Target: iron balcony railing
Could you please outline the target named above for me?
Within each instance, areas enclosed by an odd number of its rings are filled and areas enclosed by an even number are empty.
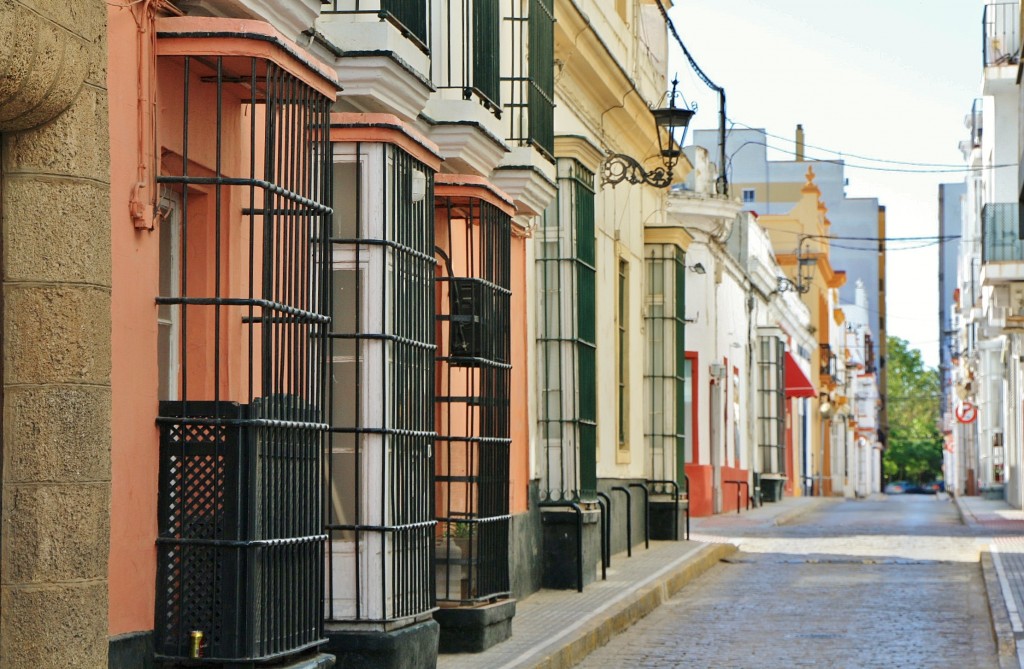
[[[460,91],[463,98],[467,100],[475,98],[497,116],[501,115],[500,36],[501,22],[499,0],[437,0],[441,5],[441,31],[432,60],[432,79],[439,89],[452,89]]]
[[[1018,1],[986,4],[983,13],[983,67],[1014,64],[1019,61],[1020,45],[1020,11]]]
[[[429,20],[432,0],[329,0],[322,3],[321,14],[352,14],[375,14],[393,24],[408,38],[412,39],[420,49],[429,54]]]
[[[1019,236],[1019,209],[1017,203],[995,203],[984,205],[982,209],[982,263],[999,262],[1019,262],[1024,261],[1024,243]]]
[[[510,65],[502,78],[503,86],[502,93],[508,115],[508,140],[523,145],[534,145],[550,158],[554,151],[554,15],[553,0],[505,0],[502,37],[508,36],[508,44],[511,50]]]

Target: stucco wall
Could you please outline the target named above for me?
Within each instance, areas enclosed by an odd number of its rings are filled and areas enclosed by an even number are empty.
[[[0,130],[2,134],[2,335],[3,339],[2,546],[0,557],[0,667],[36,669],[105,666],[107,658],[107,559],[110,483],[110,237],[106,70],[106,8],[103,0],[0,0]]]

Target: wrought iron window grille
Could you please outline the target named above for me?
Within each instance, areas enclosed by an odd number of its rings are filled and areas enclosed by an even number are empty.
[[[436,359],[438,380],[435,494],[437,519],[441,531],[435,548],[437,600],[451,605],[490,601],[510,595],[509,559],[509,476],[511,439],[509,430],[510,338],[510,270],[511,216],[485,200],[460,195],[438,194],[436,201],[437,284],[438,288],[437,338],[442,344]]]
[[[596,295],[594,174],[574,160],[558,160],[558,198],[545,213],[542,224],[537,233],[538,309],[538,355],[541,384],[538,411],[540,452],[538,460],[541,479],[540,497],[543,503],[565,504],[582,500],[594,501],[597,493],[596,452]]]
[[[646,475],[654,494],[669,494],[669,482],[675,483],[677,489],[685,483],[686,443],[688,437],[685,430],[686,393],[685,318],[685,285],[686,267],[683,252],[674,245],[647,245],[645,264],[647,293],[645,315],[646,326],[645,385],[645,405],[647,409],[645,436],[648,458]]]
[[[758,373],[757,398],[757,435],[760,454],[760,474],[786,474],[783,453],[785,438],[785,342],[774,336],[759,336],[758,341],[758,351],[757,366]]]
[[[395,145],[373,142],[339,142],[334,145],[335,213],[331,235],[331,289],[329,450],[326,468],[325,505],[328,536],[326,616],[328,623],[386,623],[426,614],[435,607],[434,576],[433,444],[436,437],[434,422],[435,280],[433,201],[434,171]]]
[[[433,80],[439,89],[458,90],[464,100],[476,99],[499,119],[502,113],[500,61],[501,49],[496,47],[496,39],[500,41],[501,29],[501,14],[498,0],[435,0],[440,3],[441,31],[438,42],[443,48],[435,49],[431,62]]]
[[[322,639],[323,532],[320,501],[324,393],[325,329],[328,322],[324,261],[330,206],[330,157],[326,140],[331,98],[270,60],[246,56],[159,55],[157,76],[177,95],[168,95],[161,116],[166,144],[158,182],[180,207],[176,216],[160,222],[176,229],[161,232],[161,294],[155,301],[172,326],[161,329],[167,377],[157,419],[160,435],[155,643],[158,661],[194,662],[190,646],[191,631],[204,632],[203,662],[237,666],[280,659],[317,647]]]

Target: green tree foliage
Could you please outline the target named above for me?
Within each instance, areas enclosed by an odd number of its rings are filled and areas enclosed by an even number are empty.
[[[919,483],[941,478],[943,437],[939,429],[940,382],[937,370],[925,366],[919,350],[910,348],[907,340],[889,336],[887,353],[889,436],[883,462],[884,473],[888,480],[908,480]]]

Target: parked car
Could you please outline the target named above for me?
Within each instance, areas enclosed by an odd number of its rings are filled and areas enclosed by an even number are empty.
[[[886,484],[884,490],[885,494],[903,494],[907,492],[907,488],[910,487],[910,483],[906,481],[893,481]]]

